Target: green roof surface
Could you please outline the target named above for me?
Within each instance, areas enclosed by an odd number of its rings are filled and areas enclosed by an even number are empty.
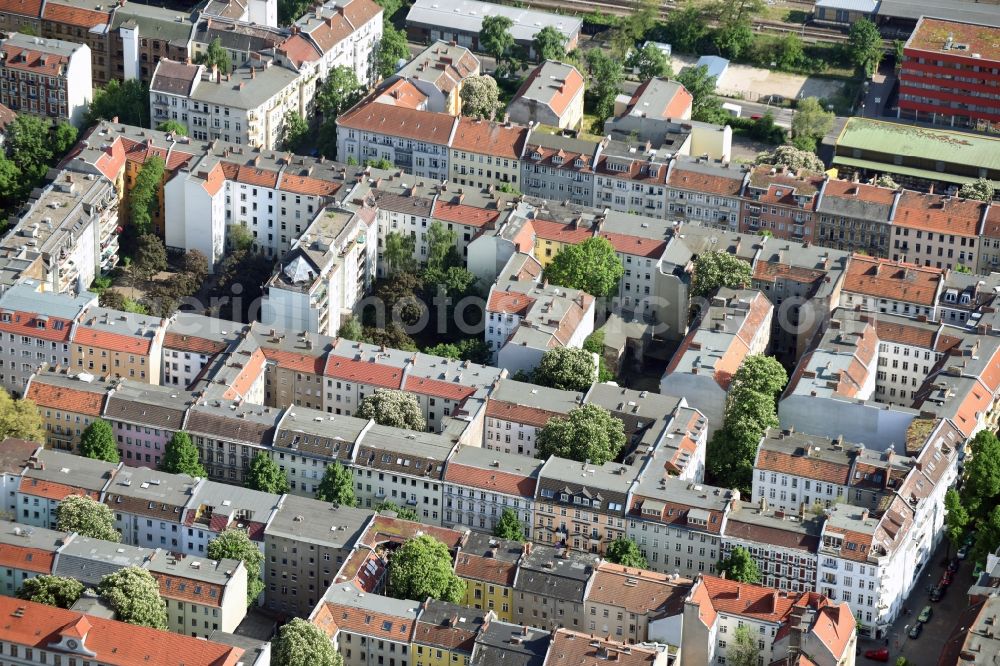
[[[974,134],[914,126],[861,118],[849,118],[837,142],[838,152],[844,149],[859,149],[942,161],[996,170],[1000,170],[1000,138],[993,138]],[[935,172],[937,178],[944,180],[943,174]]]

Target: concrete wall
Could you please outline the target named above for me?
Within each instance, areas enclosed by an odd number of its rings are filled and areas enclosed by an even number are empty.
[[[864,443],[868,449],[885,450],[891,447],[898,453],[905,455],[905,437],[907,429],[918,413],[914,410],[871,402],[857,402],[841,399],[827,399],[801,395],[792,395],[780,401],[778,409],[781,428],[793,427],[802,432],[834,438],[842,435],[846,441]]]

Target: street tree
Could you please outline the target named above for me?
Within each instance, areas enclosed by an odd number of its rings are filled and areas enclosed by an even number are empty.
[[[707,66],[687,67],[677,76],[678,80],[692,96],[692,119],[696,121],[714,123],[724,120],[727,114],[722,108],[722,103],[716,94],[717,77],[709,75]]]
[[[589,91],[594,101],[592,112],[597,118],[598,124],[603,124],[604,120],[613,115],[615,98],[620,94],[624,80],[624,68],[622,60],[609,56],[600,49],[590,49],[585,55],[590,77]]]
[[[512,508],[504,508],[494,528],[494,536],[498,538],[517,541],[525,541],[523,526],[516,512]]]
[[[45,442],[45,430],[40,413],[32,400],[23,398],[17,400],[13,399],[7,391],[0,387],[0,441],[7,438],[16,438],[34,442]]]
[[[260,452],[256,454],[252,460],[246,475],[244,483],[245,487],[263,492],[278,494],[286,493],[289,488],[288,480],[285,474],[267,453]]]
[[[375,506],[374,509],[378,513],[391,512],[395,513],[398,519],[419,522],[419,517],[415,510],[409,507],[402,507],[392,501],[384,500]]]
[[[565,36],[553,26],[546,26],[533,35],[533,47],[539,61],[553,60],[560,61],[564,59],[566,55],[565,46]]]
[[[159,131],[169,133],[178,136],[188,136],[188,128],[182,123],[173,119],[168,119],[158,125],[156,129]]]
[[[381,425],[418,431],[426,431],[426,422],[419,404],[414,394],[397,390],[380,388],[365,397],[359,405],[355,415],[359,418],[370,419]]]
[[[328,636],[314,624],[301,618],[295,618],[282,626],[273,647],[271,662],[274,666],[343,666],[343,660],[341,655],[334,647]]]
[[[719,561],[716,568],[719,575],[723,575],[727,578],[738,582],[755,584],[760,582],[760,572],[756,563],[746,549],[737,545],[728,556]]]
[[[783,390],[788,380],[787,370],[773,357],[762,354],[754,354],[746,357],[734,376],[729,389],[738,392],[752,391],[775,397]]]
[[[556,255],[545,270],[545,278],[552,284],[580,290],[597,297],[611,296],[617,289],[619,281],[624,274],[624,267],[614,248],[605,237],[591,237],[582,243],[564,246]]]
[[[966,529],[970,521],[968,513],[962,505],[959,493],[954,489],[948,489],[945,496],[944,503],[946,512],[945,521],[946,534],[952,547],[957,550],[961,547]]]
[[[197,55],[195,61],[200,64],[204,64],[207,70],[211,70],[214,65],[217,68],[218,72],[224,74],[229,74],[232,70],[232,60],[227,50],[222,46],[220,37],[215,37],[210,43],[205,52]]]
[[[858,70],[864,73],[866,78],[871,78],[877,70],[884,53],[883,41],[878,29],[873,22],[865,18],[862,18],[853,22],[849,32],[847,46],[848,57]]]
[[[782,166],[795,171],[806,170],[816,172],[822,172],[825,168],[823,163],[815,153],[797,148],[791,145],[781,145],[770,151],[765,151],[758,154],[754,164],[761,165]]]
[[[175,432],[166,445],[161,467],[163,471],[174,474],[186,474],[192,477],[207,478],[206,470],[200,462],[198,449],[194,445],[189,435],[183,431]]]
[[[351,507],[355,506],[357,502],[354,489],[353,474],[338,461],[327,465],[322,479],[318,487],[315,495],[318,500]]]
[[[1000,441],[994,433],[987,430],[981,430],[972,440],[969,445],[971,460],[967,458],[965,462],[965,475],[961,490],[962,504],[975,521],[984,520],[992,508],[1000,503]]]
[[[1000,546],[1000,506],[993,506],[984,519],[977,524],[976,536],[970,555],[972,562],[986,562],[987,556],[995,552]]]
[[[327,77],[315,97],[317,109],[327,118],[334,118],[355,104],[364,94],[364,89],[360,84],[354,70],[345,66],[336,66],[329,71]]]
[[[295,153],[301,153],[307,147],[309,136],[309,126],[307,122],[300,114],[295,111],[288,111],[285,116],[282,137],[282,143],[285,150]]]
[[[79,450],[81,455],[88,458],[100,460],[111,463],[120,463],[120,456],[116,444],[115,436],[110,423],[98,417],[88,425],[82,433]]]
[[[108,506],[87,496],[81,495],[70,495],[63,499],[57,507],[57,529],[64,532],[76,532],[84,536],[107,541],[120,542],[122,536],[114,527],[114,514]]]
[[[544,353],[541,360],[535,370],[532,379],[534,383],[563,390],[584,391],[588,389],[594,381],[596,376],[596,371],[593,354],[585,350],[565,347],[556,347]]]
[[[35,577],[26,579],[16,593],[17,598],[60,608],[68,609],[77,601],[84,591],[84,585],[75,579],[51,575],[40,575]]]
[[[594,404],[588,404],[573,409],[564,417],[552,417],[536,436],[537,457],[545,459],[553,455],[581,462],[587,461],[598,466],[615,459],[627,443],[622,420],[614,416],[606,409]]]
[[[247,571],[247,606],[252,605],[263,590],[264,584],[261,578],[261,569],[264,557],[257,545],[251,540],[245,530],[233,528],[229,528],[222,532],[208,543],[207,556],[213,560],[232,559],[242,561]]]
[[[483,18],[478,40],[481,48],[496,60],[496,71],[501,71],[503,61],[508,60],[515,44],[511,31],[514,22],[506,16],[495,14]]]
[[[643,569],[648,569],[648,563],[646,558],[641,552],[634,540],[620,536],[613,540],[608,546],[605,557],[609,562],[627,567]]]
[[[446,545],[440,541],[428,535],[422,535],[408,540],[393,553],[388,563],[389,575],[388,590],[390,595],[398,599],[424,600],[428,598],[455,603],[460,603],[464,597],[466,582],[456,575],[452,567],[452,558]]]
[[[144,233],[138,237],[136,250],[131,267],[133,274],[145,281],[149,281],[160,272],[166,269],[168,265],[166,248],[162,240],[155,233]]]
[[[376,69],[379,76],[384,79],[389,77],[396,73],[400,62],[411,58],[405,32],[394,27],[389,21],[384,21],[383,33],[376,52]]]
[[[749,263],[726,251],[714,250],[699,254],[695,259],[690,291],[693,297],[701,298],[708,297],[721,287],[736,288],[746,287],[750,284],[752,276],[752,269]]]
[[[985,202],[990,202],[994,199],[995,189],[990,180],[981,177],[973,181],[968,182],[962,185],[958,194],[961,198],[974,199]]]
[[[668,77],[672,74],[670,59],[655,44],[647,43],[644,47],[634,50],[629,58],[628,66],[636,70],[639,81],[646,81],[655,77]]]
[[[793,145],[802,150],[815,151],[819,143],[831,128],[835,118],[834,113],[824,109],[816,97],[808,97],[798,102],[792,121]]]
[[[153,155],[143,163],[136,175],[132,189],[128,193],[129,202],[130,220],[137,237],[152,233],[152,219],[154,214],[159,208],[159,198],[160,187],[163,180],[166,164],[163,158],[158,155]]]
[[[468,77],[464,80],[460,92],[460,97],[462,101],[462,116],[483,120],[492,120],[501,106],[499,99],[499,88],[495,79],[488,75]]]
[[[750,631],[748,625],[740,625],[734,633],[732,643],[728,648],[726,656],[726,663],[730,665],[741,666],[758,666],[760,659],[760,651],[757,640]]]
[[[166,605],[159,592],[159,584],[150,572],[142,567],[133,565],[104,576],[100,581],[97,590],[100,597],[113,609],[118,620],[126,623],[163,630],[167,630],[167,616]]]

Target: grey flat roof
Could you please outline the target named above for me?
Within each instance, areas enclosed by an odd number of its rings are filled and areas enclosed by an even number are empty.
[[[44,449],[38,452],[38,459],[44,464],[44,468],[29,468],[25,473],[25,478],[35,478],[90,490],[103,490],[112,470],[118,469],[119,465],[49,449]]]
[[[54,552],[70,534],[68,533],[37,527],[32,527],[0,519],[0,545],[19,546]]]
[[[358,539],[374,515],[374,511],[345,506],[335,507],[331,503],[294,495],[285,495],[278,510],[265,529],[265,536],[285,537],[308,543],[339,548],[350,548]]]
[[[7,289],[0,298],[0,309],[21,311],[65,319],[72,320],[84,309],[95,302],[97,295],[91,292],[84,292],[78,296],[37,291],[38,283],[33,280],[23,280]]]
[[[416,0],[405,19],[408,24],[419,24],[428,26],[449,28],[471,33],[479,33],[483,17],[497,15],[507,16],[514,23],[510,31],[516,41],[529,41],[545,27],[553,27],[569,39],[579,34],[583,23],[582,19],[539,11],[471,0],[459,0],[455,2],[442,2],[438,0]]]
[[[193,478],[185,474],[170,474],[145,467],[124,467],[115,477],[109,485],[107,491],[108,496],[118,495],[178,507],[184,507],[192,495],[192,490],[197,485]],[[108,504],[114,510],[114,503]],[[181,520],[178,514],[177,521]]]
[[[994,4],[982,4],[960,0],[935,0],[932,4],[922,0],[881,0],[877,13],[878,17],[893,18],[900,18],[916,20],[923,16],[968,22],[985,25],[1000,26],[1000,9]]]
[[[816,0],[815,6],[819,8],[827,8],[869,13],[875,12],[879,5],[879,0]]]

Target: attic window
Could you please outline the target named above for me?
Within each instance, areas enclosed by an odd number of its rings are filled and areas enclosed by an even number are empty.
[[[391,631],[392,627],[392,622],[387,620],[382,622],[382,629],[385,631]]]
[[[579,157],[574,160],[574,166],[578,168],[582,168],[584,166],[584,162],[582,158]]]
[[[562,156],[557,154],[552,157],[552,163],[557,165],[562,164],[564,160]]]

